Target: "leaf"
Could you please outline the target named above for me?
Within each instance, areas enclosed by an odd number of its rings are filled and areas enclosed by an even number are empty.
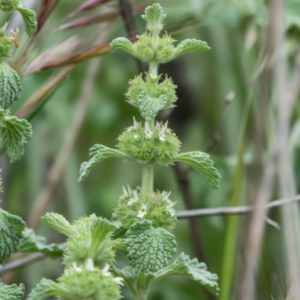
[[[53,259],[60,258],[63,254],[63,250],[60,246],[56,244],[52,244],[48,245],[46,243],[46,238],[44,237],[35,235],[35,234],[33,229],[25,228],[25,230],[23,233],[23,237],[20,241],[20,247],[19,252],[27,252],[31,253],[36,252],[40,252]]]
[[[105,219],[91,215],[92,216],[82,218],[75,222],[73,226],[74,230],[76,233],[70,236],[66,250],[64,259],[64,263],[67,267],[72,266],[75,261],[78,266],[83,265],[90,257],[93,261],[95,266],[102,269],[106,263],[111,263],[114,259],[115,254],[114,251],[114,247],[117,246],[116,241],[111,240],[112,232],[117,227],[112,223]]]
[[[198,52],[208,50],[210,50],[210,48],[207,44],[206,42],[200,40],[192,39],[186,39],[177,46],[175,52],[175,57],[177,57],[183,54],[190,52]]]
[[[164,267],[168,264],[168,260],[176,253],[176,243],[174,235],[162,228],[153,228],[152,224],[153,223],[147,220],[143,220],[134,224],[130,226],[128,231],[126,235],[127,241],[127,248],[129,253],[128,257],[130,261],[130,265],[134,267],[138,272],[155,272],[160,269]]]
[[[80,182],[84,181],[89,174],[93,167],[95,166],[103,160],[107,158],[114,157],[121,157],[128,158],[126,154],[118,150],[109,148],[105,146],[97,144],[90,148],[90,152],[89,154],[92,158],[87,162],[82,163],[80,169],[80,173],[79,182]]]
[[[175,260],[172,264],[165,268],[160,270],[156,274],[155,282],[166,276],[173,275],[183,275],[199,283],[205,287],[209,291],[215,295],[219,295],[218,294],[220,290],[218,286],[218,276],[207,271],[206,263],[199,263],[197,259],[195,258],[191,260],[189,256],[181,253]]]
[[[166,98],[167,100],[167,95],[162,95],[158,98],[153,98],[148,95],[146,91],[142,91],[139,96],[139,100],[138,100],[140,112],[141,112],[142,117],[149,121],[155,118],[160,110],[161,110],[165,107],[167,103]]]
[[[51,280],[50,280],[43,278],[31,292],[29,295],[27,300],[42,300],[47,297],[56,295],[57,294],[58,284]]]
[[[0,108],[3,109],[7,109],[12,103],[20,98],[20,93],[22,90],[21,84],[20,82],[20,78],[18,74],[6,64],[4,62],[0,62]]]
[[[188,164],[201,173],[205,179],[209,182],[213,189],[219,189],[219,184],[220,176],[217,171],[217,169],[213,167],[213,161],[211,160],[209,155],[203,152],[197,151],[193,151],[195,152],[189,152],[180,154],[176,157],[174,161],[179,161],[184,162]]]
[[[22,237],[22,233],[26,225],[24,221],[18,216],[9,214],[9,213],[1,209],[0,210],[0,264],[13,253],[17,252],[19,249],[19,242]]]
[[[120,37],[113,40],[110,45],[111,48],[117,50],[121,50],[125,51],[134,56],[136,56],[135,50],[131,42],[127,39],[123,37]]]
[[[47,213],[45,216],[41,217],[42,222],[50,228],[51,228],[69,237],[70,236],[77,233],[76,232],[75,230],[72,226],[62,215],[55,213]]]
[[[30,36],[37,30],[37,28],[36,14],[34,11],[30,10],[23,5],[24,4],[19,4],[17,7],[17,9],[21,14],[23,18],[25,25],[25,30],[29,37]]]
[[[10,159],[10,162],[13,163],[21,158],[25,151],[24,148],[24,144],[30,141],[32,133],[32,126],[27,120],[23,119],[19,119],[14,116],[5,116],[4,122],[4,126],[0,128],[0,134],[2,139],[2,143],[4,147],[5,147]]]
[[[3,300],[22,300],[23,297],[25,292],[25,288],[24,284],[21,283],[19,286],[15,284],[8,286],[9,285],[4,285],[0,280],[0,299]]]
[[[142,15],[142,18],[146,21],[147,25],[147,29],[152,32],[153,35],[158,35],[161,30],[163,29],[163,25],[162,23],[166,16],[166,14],[163,14],[163,10],[161,6],[158,4],[153,4],[152,6],[148,6],[145,10],[145,15]]]

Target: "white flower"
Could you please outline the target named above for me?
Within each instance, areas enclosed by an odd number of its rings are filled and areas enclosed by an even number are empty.
[[[139,201],[138,195],[136,191],[133,191],[133,198],[130,199],[127,204],[128,204],[128,206],[132,205],[134,203]]]
[[[143,204],[145,205],[142,205],[142,207],[138,213],[137,217],[141,219],[143,219],[143,217],[147,214],[146,209],[147,209],[147,205]]]
[[[138,128],[139,124],[140,123],[136,121],[135,118],[136,117],[133,117],[134,123],[133,128],[136,129]]]
[[[173,208],[177,202],[172,202],[169,200],[168,199],[168,203],[170,203],[166,208],[169,213],[170,213],[171,217],[175,216],[176,214],[176,212]]]
[[[165,140],[165,131],[166,133],[168,123],[166,121],[165,126],[164,124],[160,130],[159,135],[159,140],[164,142]]]
[[[146,137],[147,139],[151,139],[151,138],[153,134],[154,133],[150,130],[149,123],[147,122],[145,122],[145,131]]]
[[[126,198],[127,197],[129,196],[124,186],[122,187],[123,189],[123,194]]]
[[[137,139],[138,137],[138,135],[134,135],[134,138]]]
[[[169,192],[163,191],[161,195],[162,200],[167,201],[167,202],[171,200],[168,199],[171,193],[172,192]]]
[[[93,261],[90,257],[87,261],[86,265],[86,269],[90,271],[95,271],[94,264],[93,265]]]
[[[120,277],[116,277],[115,279],[114,277],[114,281],[118,284],[124,286],[124,284],[122,282],[124,279]]]
[[[110,267],[110,266],[107,262],[103,270],[102,271],[103,276],[109,276],[112,274],[109,272],[108,271]]]
[[[73,269],[78,272],[81,272],[83,270],[79,267],[77,267],[76,262],[73,262]]]

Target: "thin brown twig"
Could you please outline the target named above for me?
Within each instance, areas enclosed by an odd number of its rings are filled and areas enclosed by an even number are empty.
[[[241,207],[223,207],[207,209],[199,209],[195,210],[183,211],[177,213],[177,218],[180,219],[202,217],[208,216],[225,215],[236,215],[247,214],[252,212],[254,208],[253,206],[243,206]],[[35,253],[3,265],[0,271],[0,276],[15,270],[29,265],[39,261],[47,258],[47,256],[41,253]],[[300,201],[300,195],[285,199],[276,200],[271,202],[267,205],[267,210],[278,208],[284,205],[287,205],[295,202]],[[66,246],[66,243],[62,243],[58,245],[63,248]]]

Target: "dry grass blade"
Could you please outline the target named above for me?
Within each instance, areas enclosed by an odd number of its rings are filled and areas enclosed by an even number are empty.
[[[58,4],[59,0],[43,0],[41,4],[40,9],[38,16],[38,25],[37,30],[35,34],[37,34],[41,29],[42,28],[52,12],[56,6]]]
[[[111,0],[91,0],[87,1],[78,8],[73,12],[73,15],[79,14],[86,11],[96,8],[96,7],[101,5],[110,1]]]
[[[120,17],[120,12],[118,11],[112,11],[114,12],[110,12],[94,15],[90,15],[78,18],[60,26],[56,29],[59,30],[72,29],[85,26],[113,20],[118,17]],[[143,12],[145,10],[145,6],[141,6],[134,9],[133,8],[133,13],[136,14]]]
[[[36,91],[24,104],[19,110],[16,115],[17,117],[21,119],[27,117],[34,110],[40,105],[41,105],[46,98],[52,93],[55,88],[70,72],[73,68],[73,66],[70,66],[65,68],[57,74],[51,78],[46,81],[39,90]]]

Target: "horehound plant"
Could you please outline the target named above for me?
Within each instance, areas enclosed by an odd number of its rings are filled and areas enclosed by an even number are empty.
[[[113,49],[126,51],[135,57],[149,64],[149,72],[138,76],[129,82],[129,88],[126,94],[128,102],[139,109],[141,116],[146,120],[139,122],[133,117],[133,124],[119,136],[117,150],[98,144],[90,148],[91,159],[81,165],[79,181],[85,180],[92,168],[106,158],[119,157],[143,164],[142,185],[134,189],[124,187],[111,221],[93,215],[79,219],[71,224],[60,214],[48,213],[41,220],[49,227],[67,236],[68,240],[64,255],[63,263],[66,269],[57,282],[43,278],[29,296],[28,300],[41,300],[55,294],[60,300],[112,300],[121,298],[120,285],[125,285],[130,289],[137,300],[147,299],[151,286],[164,277],[175,274],[185,276],[201,284],[213,294],[218,295],[218,276],[207,271],[205,263],[199,263],[197,259],[190,259],[188,255],[182,253],[169,265],[169,261],[176,252],[176,238],[171,232],[176,223],[175,203],[170,200],[170,192],[153,191],[153,167],[155,162],[167,166],[177,161],[185,162],[200,172],[214,189],[218,189],[219,175],[208,155],[199,151],[184,153],[178,153],[181,143],[166,123],[155,122],[155,118],[160,110],[173,107],[176,100],[175,86],[170,78],[158,74],[159,63],[166,63],[187,52],[209,50],[206,42],[195,40],[186,40],[174,47],[175,40],[166,34],[160,37],[166,15],[158,3],[146,8],[143,18],[147,24],[147,32],[138,37],[138,41],[134,44],[125,38],[117,38],[110,43]],[[115,262],[117,251],[126,253],[130,265],[120,270]]]

